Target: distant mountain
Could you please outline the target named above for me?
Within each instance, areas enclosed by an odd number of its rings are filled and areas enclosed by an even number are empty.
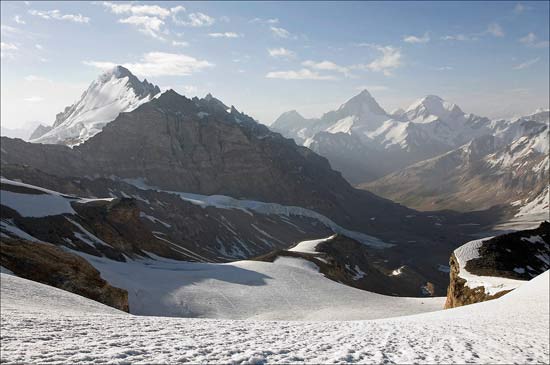
[[[48,126],[41,124],[36,127],[36,128],[32,133],[29,138],[31,140],[37,139],[38,138],[42,136],[52,130],[53,126]]]
[[[313,142],[312,138],[318,133],[324,131],[334,134],[339,133],[345,133],[349,134],[353,131],[361,131],[377,129],[383,121],[391,118],[380,106],[367,90],[363,91],[340,106],[337,110],[326,113],[319,119],[305,119],[296,111],[292,111],[284,113],[270,126],[273,130],[282,134],[288,138],[294,138],[297,143],[308,145]]]
[[[466,210],[485,209],[497,204],[513,206],[515,213],[525,215],[536,212],[548,215],[549,147],[549,111],[543,111],[523,117],[510,122],[504,121],[493,122],[495,133],[475,138],[458,148],[431,159],[423,161],[362,186],[361,187],[412,207],[423,210],[434,210],[445,209]]]
[[[274,130],[308,147],[329,159],[333,167],[338,170],[353,184],[357,184],[373,180],[404,167],[453,149],[469,141],[473,138],[492,132],[489,119],[465,113],[456,105],[448,102],[436,96],[430,95],[415,102],[406,110],[396,110],[390,115],[380,106],[366,89],[334,111],[326,113],[319,119],[304,119],[296,112],[289,112],[282,115],[272,126]]]
[[[117,66],[98,77],[82,95],[80,99],[72,105],[65,108],[63,112],[57,114],[55,122],[51,128],[40,126],[32,133],[32,142],[50,144],[62,144],[73,146],[80,144],[100,132],[105,125],[113,120],[122,112],[128,112],[149,101],[156,95],[160,93],[160,89],[146,80],[140,81],[127,69],[121,66]]]
[[[0,135],[12,138],[18,138],[26,141],[30,139],[30,137],[37,126],[40,126],[40,122],[34,121],[30,121],[32,122],[23,123],[23,125],[19,127],[14,128],[10,128],[6,127],[4,121],[0,127]]]

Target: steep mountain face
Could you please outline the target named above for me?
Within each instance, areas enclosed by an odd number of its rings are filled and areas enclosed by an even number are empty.
[[[63,144],[73,146],[80,144],[100,132],[105,125],[116,118],[122,112],[127,112],[150,100],[156,95],[160,93],[160,89],[146,80],[140,81],[128,70],[120,65],[99,76],[73,105],[66,107],[64,111],[58,114],[52,128],[40,126],[33,132],[31,141],[36,143],[57,144]]]
[[[549,171],[548,110],[509,122],[497,122],[498,128],[495,134],[479,137],[456,149],[431,159],[416,164],[361,187],[417,209],[428,210],[448,209],[463,210],[485,209],[494,205],[513,205],[514,213],[529,214],[528,210],[536,210],[548,214],[548,198],[544,207],[544,197],[548,187]]]
[[[281,122],[274,123],[273,127],[287,137],[292,138],[328,158],[332,166],[341,172],[353,185],[372,180],[412,164],[451,150],[479,136],[493,133],[489,119],[465,113],[456,105],[432,95],[421,99],[414,103],[406,110],[398,110],[390,114],[386,113],[366,90],[365,90],[344,104],[338,110],[327,113],[320,119],[310,120],[306,123],[294,113],[286,113],[281,116]]]
[[[38,138],[49,132],[53,127],[54,126],[46,126],[42,124],[41,124],[36,127],[36,128],[32,133],[29,138],[29,140],[33,140]]]
[[[455,250],[450,260],[450,283],[447,294],[446,309],[484,301],[497,298],[516,288],[525,282],[547,271],[550,267],[550,223],[545,221],[536,229],[519,231],[491,238],[471,241]]]

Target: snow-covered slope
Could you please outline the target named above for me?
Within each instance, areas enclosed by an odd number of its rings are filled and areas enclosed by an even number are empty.
[[[128,112],[134,110],[140,105],[150,100],[160,93],[160,89],[146,80],[140,81],[128,70],[121,66],[117,66],[111,70],[104,73],[95,80],[82,95],[80,99],[72,105],[67,107],[63,112],[58,114],[51,130],[42,129],[45,133],[30,142],[53,144],[65,144],[71,146],[78,145],[100,132],[105,125],[113,120],[122,112]]]
[[[80,299],[72,295],[61,295],[53,288],[1,274],[2,363],[52,362],[73,363],[79,362],[216,363],[251,364],[272,363],[483,363],[547,363],[549,359],[550,332],[548,323],[549,309],[549,273],[546,272],[500,299],[459,308],[405,317],[369,321],[329,322],[248,321],[142,317],[124,314],[114,314],[112,309],[105,307],[103,312],[88,313]],[[51,303],[40,307],[32,303]]]
[[[444,298],[406,298],[385,296],[353,288],[325,278],[311,262],[298,258],[281,258],[272,263],[256,261],[238,261],[225,264],[189,263],[164,259],[152,256],[156,259],[119,262],[79,253],[93,265],[110,284],[128,290],[130,310],[132,314],[192,317],[246,319],[295,320],[342,320],[382,318],[436,310],[443,307]]]
[[[67,315],[103,315],[116,314],[121,315],[126,313],[111,307],[75,294],[50,286],[15,276],[8,270],[2,267],[1,282],[1,293],[0,302],[2,310],[2,314],[9,312],[25,311],[32,312],[53,312],[63,313]]]

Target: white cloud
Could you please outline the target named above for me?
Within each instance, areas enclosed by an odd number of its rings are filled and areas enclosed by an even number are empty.
[[[171,14],[172,9],[181,8],[186,9],[180,6],[170,9],[164,8],[160,6],[156,5],[140,5],[132,3],[124,3],[102,2],[103,6],[107,7],[112,13],[117,14],[129,14],[141,16],[152,16],[157,17],[164,18]]]
[[[119,19],[119,23],[130,24],[137,27],[139,31],[152,37],[159,39],[164,39],[161,34],[163,32],[161,28],[164,24],[163,20],[157,17],[148,16],[140,15],[133,15],[127,18]]]
[[[426,32],[423,36],[417,37],[419,36],[409,35],[404,37],[403,40],[404,42],[409,43],[426,43],[430,41],[430,37],[428,33]]]
[[[43,46],[39,44],[35,44],[35,48],[39,50],[43,50]]]
[[[14,58],[18,49],[19,49],[16,45],[12,43],[0,42],[0,58],[4,58],[6,59],[10,58]]]
[[[32,15],[37,16],[41,18],[50,20],[51,19],[60,20],[64,20],[73,22],[78,23],[89,23],[90,19],[89,17],[84,16],[80,14],[64,14],[57,10],[40,11],[32,9],[27,12]]]
[[[291,33],[285,29],[281,27],[279,27],[271,26],[270,29],[275,37],[282,38],[289,38],[291,37]]]
[[[460,41],[477,40],[478,38],[474,36],[461,34],[457,34],[455,35],[447,35],[443,36],[440,38],[441,40],[452,41]]]
[[[170,8],[170,10],[172,14],[176,14],[180,12],[185,12],[186,10],[187,9],[183,6],[179,5],[178,6]]]
[[[519,14],[524,12],[525,10],[525,6],[523,4],[519,3],[517,3],[514,8],[514,13]]]
[[[549,47],[550,42],[548,41],[539,41],[537,36],[533,33],[531,32],[526,35],[526,36],[519,39],[519,41],[529,47],[538,48],[544,48]]]
[[[18,49],[18,47],[15,43],[0,42],[0,58],[4,59],[13,58],[14,58]]]
[[[237,38],[241,37],[241,35],[237,33],[233,32],[224,32],[222,33],[209,33],[209,36],[215,38]]]
[[[9,26],[7,25],[3,25],[3,23],[0,27],[0,32],[1,30],[2,35],[8,35],[15,34],[20,32],[20,30],[14,27]]]
[[[189,13],[186,21],[176,17],[173,17],[173,21],[177,24],[186,26],[195,27],[204,27],[213,25],[215,23],[215,19],[205,14],[200,12],[194,13]]]
[[[382,72],[384,75],[389,76],[391,75],[391,70],[399,67],[402,65],[401,60],[402,55],[400,50],[391,46],[382,46],[374,45],[372,46],[383,54],[371,62],[366,67],[372,71],[378,72]]]
[[[18,24],[26,24],[26,22],[22,19],[20,15],[15,15],[13,19],[14,19],[14,21]]]
[[[213,64],[205,60],[199,60],[193,57],[183,54],[179,54],[160,52],[150,52],[143,55],[139,62],[135,63],[123,63],[122,65],[130,70],[137,75],[149,77],[154,76],[187,76],[196,72],[200,71],[205,68],[213,67]],[[83,61],[84,64],[105,70],[115,67],[118,63],[101,61]]]
[[[455,69],[451,66],[440,66],[442,67],[438,67],[437,70],[442,71],[452,70]]]
[[[286,57],[288,58],[295,57],[295,53],[292,51],[282,47],[278,48],[269,49],[267,50],[270,56],[273,57]]]
[[[497,23],[490,23],[486,31],[488,33],[496,37],[502,37],[504,36],[504,32],[501,26]]]
[[[196,95],[198,91],[198,89],[196,86],[192,85],[183,85],[177,89],[182,89],[185,95],[186,94],[191,94]]]
[[[0,44],[0,48],[3,52],[4,51],[18,50],[18,48],[15,44],[11,43],[1,42]]]
[[[518,70],[524,69],[529,67],[537,63],[540,59],[538,56],[537,58],[529,60],[528,60],[513,67],[513,69]]]
[[[45,99],[39,96],[31,96],[23,99],[24,101],[28,102],[37,103],[35,102],[40,102],[44,100]]]
[[[28,75],[24,77],[24,80],[30,82],[50,81],[52,80],[47,79],[47,78],[35,75]]]
[[[346,67],[338,65],[330,61],[326,61],[316,62],[309,60],[307,61],[301,62],[303,66],[311,68],[317,70],[330,71],[339,72],[347,75],[349,73],[349,69]]]
[[[179,41],[173,40],[172,43],[173,46],[184,47],[188,46],[188,42],[183,41]]]
[[[266,19],[262,18],[252,18],[254,19],[250,20],[250,23],[254,23],[269,24],[277,24],[279,23],[279,19],[277,18],[270,18]]]
[[[266,78],[276,79],[293,80],[336,80],[335,76],[325,75],[321,75],[318,73],[305,68],[300,70],[294,71],[293,70],[287,71],[280,71],[270,72],[266,74]]]

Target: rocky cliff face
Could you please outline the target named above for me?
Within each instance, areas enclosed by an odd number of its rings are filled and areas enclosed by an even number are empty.
[[[451,308],[498,298],[522,284],[523,280],[529,280],[550,269],[550,223],[544,222],[536,229],[514,232],[489,239],[472,241],[456,250],[450,258],[450,282],[447,292],[447,297],[445,308]]]
[[[140,189],[127,183],[105,179],[75,179],[61,178],[24,167],[3,166],[3,174],[7,177],[16,176],[23,180],[37,185],[30,185],[3,179],[0,191],[2,195],[1,213],[2,223],[1,230],[4,235],[20,238],[26,235],[38,240],[96,256],[105,256],[118,261],[146,257],[150,254],[175,259],[195,261],[216,262],[240,259],[267,253],[275,249],[288,247],[290,242],[329,234],[332,229],[317,218],[304,212],[294,215],[284,206],[255,203],[260,211],[232,205],[222,197],[223,207],[218,203],[209,203],[198,195],[182,196],[172,193]],[[40,206],[48,204],[53,208],[67,208],[40,212]],[[36,208],[29,210],[24,209],[25,202],[32,200]],[[71,195],[64,195],[51,190],[44,191],[43,187],[62,190]],[[96,199],[97,196],[110,198]],[[78,198],[85,195],[90,198]]]
[[[57,247],[41,243],[37,243],[25,240],[2,237],[0,244],[0,264],[18,276],[62,289],[102,303],[129,313],[128,293],[124,290],[111,286],[101,277],[99,272],[84,259],[74,254],[64,251]]]
[[[452,254],[449,262],[450,268],[450,282],[447,291],[447,297],[444,308],[446,309],[453,308],[485,301],[498,298],[511,291],[513,289],[502,290],[492,295],[485,292],[485,288],[481,286],[471,288],[466,285],[467,281],[459,276],[459,265],[454,254]]]

